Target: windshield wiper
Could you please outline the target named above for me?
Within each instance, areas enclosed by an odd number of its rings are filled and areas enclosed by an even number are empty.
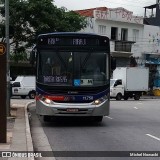
[[[59,59],[62,63],[65,68],[67,68],[67,66],[63,59],[60,55],[60,53],[59,55],[57,51],[56,54]]]
[[[89,52],[83,62],[81,66],[81,70],[84,68],[89,59],[91,55],[91,52]]]

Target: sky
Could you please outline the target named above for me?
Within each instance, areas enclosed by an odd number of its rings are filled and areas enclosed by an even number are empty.
[[[54,6],[55,4],[58,8],[63,7],[67,8],[69,10],[80,10],[84,9],[100,7],[104,7],[113,8],[122,7],[128,10],[133,12],[134,15],[139,16],[144,16],[144,9],[143,7],[151,5],[156,3],[156,0],[54,0]]]

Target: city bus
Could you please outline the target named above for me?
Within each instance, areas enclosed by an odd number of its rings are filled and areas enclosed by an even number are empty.
[[[44,34],[39,35],[37,39],[37,43],[31,55],[31,59],[32,63],[36,60],[36,114],[43,116],[44,121],[49,121],[51,117],[56,116],[83,116],[92,117],[96,122],[101,122],[104,116],[108,116],[110,107],[110,75],[111,69],[110,46],[108,37],[94,34],[79,33],[65,32],[50,33]]]

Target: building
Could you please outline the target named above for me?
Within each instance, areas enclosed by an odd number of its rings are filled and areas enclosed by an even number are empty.
[[[144,19],[144,35],[143,50],[142,54],[144,54],[144,57],[146,65],[150,68],[150,80],[152,83],[152,87],[160,89],[160,0],[156,0],[156,4],[144,7],[145,8]]]
[[[139,47],[140,40],[143,36],[143,27],[144,29],[143,21],[143,17],[135,16],[134,17],[133,12],[127,10],[121,7],[119,8],[112,8],[101,7],[97,8],[93,8],[84,10],[81,10],[75,11],[84,17],[85,15],[88,23],[86,28],[80,31],[83,32],[96,33],[102,35],[108,36],[110,39],[110,43],[111,53],[113,57],[116,57],[117,61],[117,66],[129,66],[130,64],[130,57],[132,56],[136,57],[140,57],[141,49],[143,48]]]
[[[101,7],[82,10],[75,11],[83,16],[86,16],[87,22],[87,27],[80,31],[81,32],[97,33],[98,34],[108,36],[110,39],[110,44],[111,52],[112,56],[117,59],[117,66],[123,67],[130,66],[131,57],[135,57],[136,62],[138,66],[146,66],[150,68],[150,87],[151,89],[155,87],[160,87],[160,0],[157,0],[157,3],[153,5],[145,7],[145,13],[145,17],[135,16],[134,17],[133,12],[127,10],[121,7],[117,8],[111,8]],[[148,13],[146,9],[150,9],[151,11],[150,15],[146,15]],[[152,7],[156,8],[152,10]]]

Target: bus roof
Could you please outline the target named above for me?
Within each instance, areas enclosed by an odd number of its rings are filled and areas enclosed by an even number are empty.
[[[60,36],[62,35],[63,36],[69,36],[67,35],[74,36],[80,35],[83,36],[94,36],[107,37],[107,36],[100,35],[93,33],[88,33],[74,32],[50,32],[52,33],[47,33],[38,35],[38,37],[45,36],[52,36],[50,35],[55,36],[57,35]]]

